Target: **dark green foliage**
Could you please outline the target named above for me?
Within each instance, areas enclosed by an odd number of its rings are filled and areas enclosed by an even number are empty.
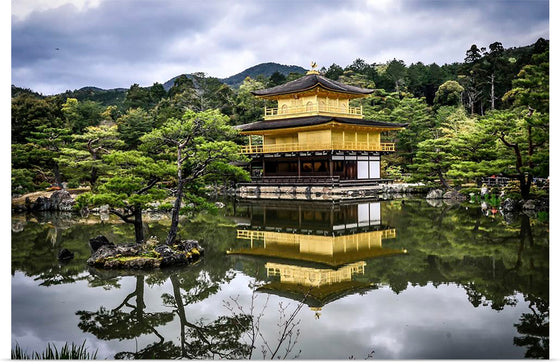
[[[342,75],[344,71],[343,68],[338,65],[334,63],[326,70],[325,75],[325,77],[330,78],[328,79],[338,80],[339,76],[341,76]]]
[[[59,95],[61,97],[65,100],[68,98],[74,98],[81,102],[84,101],[93,101],[105,106],[116,105],[120,111],[123,109],[127,90],[123,88],[109,89],[102,89],[95,87],[84,87],[80,89],[72,91],[67,91]]]
[[[266,104],[265,100],[253,96],[250,91],[264,89],[265,85],[261,82],[252,79],[247,77],[239,87],[235,103],[234,115],[232,117],[232,124],[237,125],[251,122],[262,119],[264,112],[264,107]]]
[[[284,83],[285,81],[286,83],[286,76],[277,71],[270,76],[269,81],[267,85],[267,87],[273,87]]]
[[[43,95],[32,90],[27,88],[21,88],[14,85],[11,85],[11,97],[14,98],[20,96],[29,96],[37,98],[43,98]]]
[[[451,81],[447,81],[441,85],[439,87],[435,94],[434,104],[438,106],[458,106],[461,102],[464,89],[458,82],[449,80]]]
[[[269,77],[276,72],[277,72],[287,77],[291,73],[300,74],[304,75],[307,69],[297,66],[291,66],[283,65],[276,63],[270,62],[268,63],[263,63],[249,68],[238,74],[219,80],[222,82],[234,88],[238,88],[242,84],[244,80],[248,77],[255,79],[260,75],[265,77]]]
[[[60,109],[57,110],[57,104],[53,98],[39,98],[33,95],[27,93],[23,93],[12,98],[11,107],[12,139],[12,143],[25,143],[33,131],[40,126],[61,127],[63,123],[61,117]]]
[[[93,188],[96,184],[97,180],[106,170],[107,166],[102,157],[114,150],[124,148],[124,142],[119,137],[116,126],[110,126],[105,125],[98,127],[87,127],[83,134],[76,134],[71,136],[71,140],[65,146],[60,149],[60,153],[55,157],[55,161],[59,164],[68,180],[70,182],[77,185],[86,182]]]
[[[149,89],[140,87],[138,84],[133,84],[127,92],[126,97],[124,104],[126,109],[135,108],[145,108],[145,109],[149,108],[152,102],[152,96]]]
[[[127,112],[116,121],[121,139],[125,142],[128,149],[136,149],[138,146],[140,137],[149,132],[153,129],[154,125],[153,117],[141,108],[129,108]]]
[[[99,103],[88,100],[81,102],[76,99],[68,98],[62,106],[62,113],[63,113],[66,125],[73,133],[81,133],[87,126],[98,126],[102,119],[101,113],[105,110]]]

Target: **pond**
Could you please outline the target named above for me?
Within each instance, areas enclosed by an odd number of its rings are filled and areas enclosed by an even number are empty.
[[[506,216],[481,209],[473,204],[431,206],[423,200],[408,199],[388,201],[364,201],[349,203],[277,201],[229,202],[219,216],[201,215],[191,221],[182,222],[179,233],[182,238],[198,239],[205,250],[205,257],[192,266],[158,271],[106,271],[89,268],[85,262],[90,254],[88,239],[101,233],[116,243],[131,242],[134,236],[132,227],[98,215],[46,214],[12,215],[12,349],[17,343],[25,352],[43,352],[48,344],[83,343],[100,359],[131,358],[267,359],[272,356],[289,359],[373,359],[548,358],[549,287],[549,238],[547,214]],[[163,237],[170,220],[164,215],[146,216],[145,235]],[[56,257],[64,247],[75,253],[75,258],[64,265]]]

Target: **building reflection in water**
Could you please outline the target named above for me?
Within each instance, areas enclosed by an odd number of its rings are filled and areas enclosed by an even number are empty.
[[[237,233],[237,246],[226,253],[262,257],[267,261],[264,265],[269,282],[258,290],[271,293],[305,302],[319,317],[322,306],[346,295],[371,289],[371,284],[365,280],[360,278],[367,268],[366,259],[372,264],[371,259],[402,254],[406,254],[406,249],[391,246],[390,241],[396,237],[396,230],[382,223],[381,206],[380,201],[371,201],[347,203],[331,203],[282,201],[265,203],[261,202],[242,202],[239,208],[247,208],[247,218],[239,222]],[[383,242],[388,243],[389,247],[384,247]]]

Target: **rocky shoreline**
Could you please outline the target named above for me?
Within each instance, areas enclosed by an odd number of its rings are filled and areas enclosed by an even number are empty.
[[[505,212],[513,212],[517,211],[530,212],[548,211],[549,207],[549,199],[519,199],[505,198],[502,194],[498,199],[499,207]],[[431,189],[426,196],[426,199],[432,206],[438,202],[442,201],[448,204],[457,204],[468,201],[470,196],[471,202],[475,196],[482,197],[490,194],[484,186],[478,195],[470,192],[469,197],[456,190],[452,190],[444,191],[440,189]],[[481,201],[481,208],[486,209],[488,204],[484,201]]]

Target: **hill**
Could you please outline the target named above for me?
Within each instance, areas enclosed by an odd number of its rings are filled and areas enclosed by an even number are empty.
[[[63,97],[68,98],[75,98],[80,101],[84,101],[86,100],[98,102],[103,106],[116,105],[122,105],[126,96],[126,93],[128,89],[124,88],[107,89],[103,89],[96,87],[91,86],[87,86],[76,90],[71,91],[69,90],[59,95]]]
[[[13,98],[22,95],[26,95],[38,98],[43,98],[44,96],[43,95],[32,90],[31,89],[18,87],[14,85],[11,85],[11,97]]]
[[[219,79],[219,81],[233,88],[238,88],[246,77],[250,77],[254,79],[259,76],[270,77],[273,73],[278,72],[286,76],[291,73],[305,73],[307,70],[299,66],[291,65],[284,65],[272,62],[262,63],[248,68],[241,72],[226,78]],[[164,88],[167,92],[172,87],[176,78],[181,75],[178,75],[163,83]],[[194,81],[193,74],[184,74],[190,79]]]
[[[272,62],[262,63],[251,67],[239,73],[229,77],[219,80],[232,87],[237,88],[243,81],[246,77],[250,77],[254,79],[261,75],[267,78],[271,76],[273,73],[278,72],[286,76],[290,73],[301,73],[305,74],[307,70],[302,67],[294,65],[284,65]]]

